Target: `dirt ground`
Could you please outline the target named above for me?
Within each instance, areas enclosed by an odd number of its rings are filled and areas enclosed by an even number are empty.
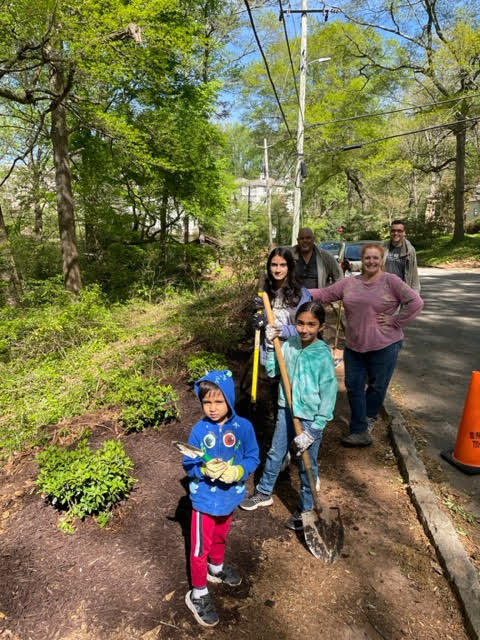
[[[200,415],[200,405],[186,384],[178,383],[182,421],[154,431],[125,436],[108,412],[85,416],[73,422],[79,430],[88,424],[93,427],[92,444],[99,444],[106,438],[121,437],[128,455],[134,460],[136,485],[131,497],[117,508],[106,529],[100,529],[91,518],[79,523],[75,535],[66,535],[57,529],[58,512],[40,498],[35,489],[36,466],[32,456],[21,457],[5,467],[0,474],[0,640],[142,640],[187,639],[200,637],[299,640],[322,638],[344,640],[374,639],[463,640],[467,638],[459,608],[407,496],[388,439],[386,426],[379,422],[374,433],[374,444],[366,449],[343,449],[338,438],[345,432],[348,413],[344,391],[340,392],[335,419],[327,428],[320,454],[322,502],[340,508],[345,528],[345,545],[341,558],[333,565],[326,565],[309,554],[300,535],[286,529],[283,523],[296,504],[298,481],[294,464],[278,481],[273,507],[235,513],[227,548],[227,561],[241,570],[244,580],[237,590],[214,584],[212,590],[221,622],[213,631],[199,628],[183,602],[188,584],[187,563],[189,504],[179,455],[171,445],[171,440],[187,438],[191,425]],[[273,428],[270,420],[260,413],[269,411],[269,403],[263,398],[255,421],[261,448],[264,454]]]

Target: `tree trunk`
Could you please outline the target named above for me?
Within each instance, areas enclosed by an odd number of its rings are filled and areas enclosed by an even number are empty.
[[[165,187],[162,197],[160,208],[160,232],[159,236],[161,261],[165,265],[167,261],[167,229],[168,195]]]
[[[82,286],[78,254],[75,225],[68,144],[68,135],[65,106],[62,99],[52,110],[51,136],[53,151],[55,173],[57,208],[60,238],[63,260],[63,267],[64,281],[66,289],[74,293],[78,293]],[[62,95],[64,89],[64,71],[60,64],[53,69],[53,84],[56,95]]]
[[[0,205],[0,281],[4,283],[5,287],[5,301],[10,306],[19,306],[22,290],[21,285],[9,241],[7,230],[5,224],[2,210]]]
[[[455,213],[453,241],[459,241],[463,240],[465,235],[464,228],[464,203],[465,181],[466,130],[464,125],[455,131],[456,143],[455,199]]]

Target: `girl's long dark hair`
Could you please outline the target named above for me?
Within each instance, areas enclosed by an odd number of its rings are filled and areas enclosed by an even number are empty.
[[[287,276],[284,283],[281,287],[287,306],[296,306],[301,298],[301,285],[295,273],[295,261],[292,253],[290,249],[285,247],[277,247],[270,252],[267,261],[267,275],[265,283],[265,289],[271,302],[277,290],[275,288],[275,281],[271,273],[270,265],[274,257],[278,256],[282,258],[287,262],[288,270]]]

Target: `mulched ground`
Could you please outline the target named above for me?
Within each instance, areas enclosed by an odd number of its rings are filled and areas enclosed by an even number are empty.
[[[344,393],[340,393],[335,420],[329,425],[321,450],[321,495],[323,502],[340,507],[346,530],[345,550],[336,565],[326,565],[309,554],[301,537],[285,528],[283,523],[296,502],[298,483],[295,467],[281,475],[273,507],[235,514],[228,545],[228,561],[242,571],[244,582],[236,591],[220,585],[212,589],[222,623],[213,630],[202,630],[185,607],[184,596],[188,588],[187,562],[189,506],[179,454],[170,446],[173,439],[186,439],[192,424],[200,415],[200,405],[187,385],[180,383],[182,421],[161,430],[125,436],[108,412],[85,416],[73,422],[80,430],[89,423],[93,428],[92,444],[100,444],[104,439],[119,436],[135,465],[136,486],[129,499],[117,508],[108,526],[101,530],[91,518],[79,523],[75,535],[66,535],[57,530],[58,512],[39,497],[34,486],[36,466],[32,457],[19,458],[3,469],[0,476],[0,639],[23,640],[131,640],[187,639],[201,637],[291,640],[329,638],[344,640],[368,638],[427,640],[463,640],[467,638],[456,601],[410,504],[390,447],[385,424],[376,426],[374,446],[363,450],[342,449],[338,444],[348,415]],[[267,399],[263,397],[256,423],[263,452],[272,430]]]

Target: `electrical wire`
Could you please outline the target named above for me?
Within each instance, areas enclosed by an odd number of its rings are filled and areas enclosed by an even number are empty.
[[[293,62],[290,44],[287,28],[286,24],[282,5],[281,0],[278,0],[279,7],[280,11],[281,20],[283,24],[285,39],[286,41],[288,54],[290,62],[295,90],[297,98],[297,102],[299,106],[299,112],[301,113],[299,93],[296,79],[296,75]],[[303,118],[303,112],[302,114],[302,120]]]
[[[451,127],[462,124],[466,122],[477,122],[480,120],[480,116],[476,117],[466,118],[457,121],[435,125],[419,129],[409,131],[367,141],[354,143],[340,147],[328,148],[319,150],[317,153],[325,153],[335,151],[348,151],[372,144],[400,137],[416,134],[440,128]]]
[[[377,112],[344,118],[325,121],[323,122],[313,123],[304,127],[307,129],[316,128],[330,124],[339,123],[374,117],[375,117],[413,110],[421,110],[433,106],[462,101],[471,98],[480,96],[480,92],[466,96],[440,101],[409,107],[381,112]]]
[[[250,22],[258,47],[263,59],[266,71],[275,96],[276,101],[280,110],[282,117],[291,140],[294,141],[294,138],[289,126],[284,112],[274,83],[271,75],[267,60],[260,41],[258,35],[254,22],[250,7],[248,3],[248,0],[244,0],[247,10],[249,16]]]

